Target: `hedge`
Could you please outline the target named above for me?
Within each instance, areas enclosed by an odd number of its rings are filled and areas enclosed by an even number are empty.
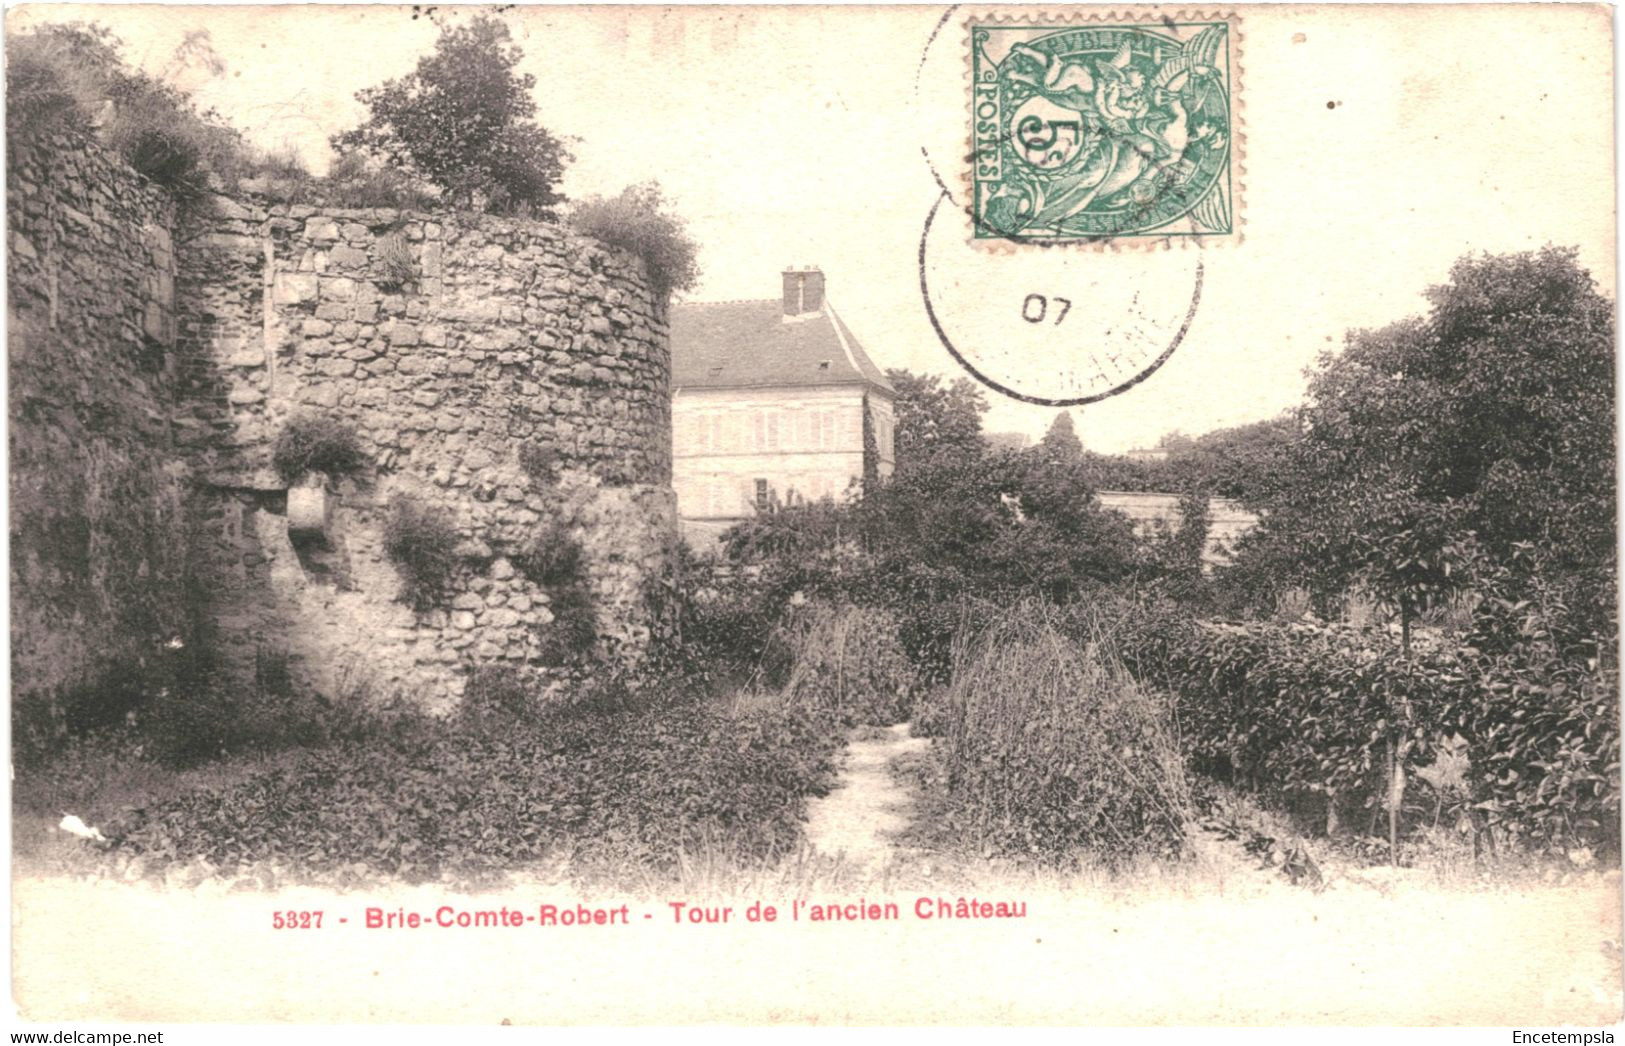
[[[1123,623],[1124,656],[1140,679],[1176,694],[1183,744],[1198,768],[1217,773],[1248,789],[1325,816],[1329,828],[1363,812],[1373,817],[1387,804],[1386,752],[1392,742],[1410,782],[1457,738],[1466,742],[1467,764],[1463,813],[1528,845],[1556,848],[1590,845],[1618,852],[1620,795],[1618,670],[1529,648],[1493,656],[1468,646],[1430,646],[1405,657],[1396,639],[1384,633],[1338,626],[1194,623],[1142,613]]]

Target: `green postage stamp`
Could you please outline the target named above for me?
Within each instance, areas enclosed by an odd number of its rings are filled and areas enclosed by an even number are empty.
[[[995,18],[970,22],[972,236],[977,242],[1090,242],[1235,237],[1237,196],[1232,160],[1238,145],[1234,75],[1235,19],[1061,22],[1011,21]]]

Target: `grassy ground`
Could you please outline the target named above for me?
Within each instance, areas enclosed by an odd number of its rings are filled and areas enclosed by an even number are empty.
[[[30,872],[194,884],[210,878],[264,885],[320,881],[335,885],[426,880],[466,884],[496,882],[515,869],[565,867],[589,878],[602,868],[669,873],[693,854],[715,849],[741,864],[775,857],[794,848],[808,799],[828,789],[843,730],[812,713],[755,703],[697,700],[660,706],[587,707],[525,718],[435,724],[396,736],[218,760],[198,769],[174,770],[157,764],[135,734],[116,732],[72,740],[43,766],[26,768],[15,781],[14,853],[19,867]],[[107,841],[90,844],[56,828],[66,814],[98,828]]]
[[[1621,1014],[1619,873],[1550,862],[1473,863],[1441,847],[1428,862],[1396,872],[1344,863],[1333,849],[1313,850],[1325,876],[1318,889],[1296,884],[1243,842],[1254,834],[1297,845],[1286,823],[1231,796],[1225,818],[1253,833],[1237,840],[1198,830],[1186,855],[1056,869],[955,849],[940,830],[903,835],[887,860],[851,862],[804,845],[770,859],[747,859],[727,837],[697,837],[662,866],[619,863],[602,852],[561,847],[497,880],[444,878],[412,885],[380,875],[314,887],[282,868],[249,863],[230,876],[182,862],[142,871],[49,828],[66,811],[95,823],[127,805],[157,803],[190,791],[230,789],[295,757],[243,759],[177,774],[154,767],[129,748],[90,745],[65,755],[53,780],[19,778],[14,902],[16,997],[28,1017],[128,1019],[600,1022],[786,1021],[828,1023],[1014,1022],[1115,1024],[1336,1023],[1611,1024]],[[576,931],[363,930],[367,908],[408,911],[530,909],[539,904],[629,906],[631,925]],[[785,920],[794,903],[896,903],[900,919],[827,925],[792,919],[770,927],[743,919],[752,904],[773,904]],[[915,906],[962,898],[1023,903],[1022,920],[921,920]],[[930,752],[892,761],[917,823],[932,818]],[[734,909],[728,925],[677,924],[671,902]],[[322,932],[274,931],[272,912],[323,910]]]

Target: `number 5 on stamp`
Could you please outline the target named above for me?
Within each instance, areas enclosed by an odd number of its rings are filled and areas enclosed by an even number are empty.
[[[1065,242],[1231,236],[1236,230],[1232,159],[1235,146],[1232,67],[1233,20],[1059,23],[995,20],[970,22],[973,241]]]

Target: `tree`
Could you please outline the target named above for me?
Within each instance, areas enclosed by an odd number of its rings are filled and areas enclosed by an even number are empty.
[[[1236,499],[1250,505],[1266,500],[1276,485],[1284,454],[1299,437],[1299,425],[1295,413],[1288,413],[1275,418],[1212,431],[1194,439],[1176,433],[1163,437],[1160,445],[1170,450],[1168,459],[1158,464],[1159,479],[1166,490],[1206,489],[1216,496]]]
[[[571,157],[563,143],[535,122],[534,77],[515,72],[522,55],[502,20],[482,14],[463,24],[444,27],[433,53],[420,59],[413,73],[361,91],[355,96],[368,108],[368,118],[360,126],[332,137],[331,143],[340,153],[359,152],[375,164],[402,169],[438,188],[452,205],[496,212],[530,211],[546,215],[564,198],[555,190]]]
[[[1429,290],[1430,313],[1374,331],[1353,332],[1343,353],[1323,357],[1311,381],[1303,435],[1281,459],[1279,489],[1267,496],[1265,522],[1241,555],[1273,562],[1278,574],[1307,580],[1325,596],[1359,578],[1389,600],[1407,627],[1414,612],[1467,580],[1494,583],[1513,602],[1556,584],[1577,624],[1592,631],[1612,627],[1614,570],[1613,311],[1570,250],[1549,248],[1537,252],[1464,258],[1452,268],[1450,283]]]
[[[936,375],[916,375],[906,370],[892,369],[885,372],[896,392],[894,445],[898,469],[905,469],[945,450],[961,455],[978,456],[986,449],[981,430],[981,416],[989,409],[981,389],[965,377],[944,386]]]
[[[1081,459],[1083,452],[1083,446],[1075,431],[1074,425],[1070,411],[1063,410],[1055,419],[1035,449],[1038,454],[1049,460],[1075,461]]]

